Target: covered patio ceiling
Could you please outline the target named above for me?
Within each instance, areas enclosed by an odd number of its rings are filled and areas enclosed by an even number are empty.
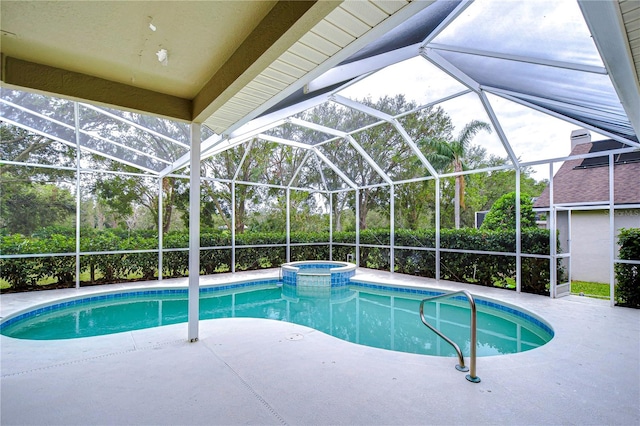
[[[2,39],[2,88],[0,119],[72,145],[77,143],[75,117],[55,118],[55,110],[68,101],[80,101],[78,109],[96,112],[147,134],[152,142],[137,147],[134,138],[116,138],[79,128],[81,146],[125,162],[154,175],[164,176],[190,164],[189,140],[159,132],[149,119],[142,125],[138,114],[151,114],[178,127],[190,122],[204,123],[203,158],[258,138],[311,152],[318,167],[340,175],[347,187],[356,188],[358,184],[340,172],[321,147],[337,139],[352,147],[379,173],[381,182],[393,182],[353,136],[374,125],[391,125],[423,164],[427,175],[437,174],[398,120],[403,116],[456,98],[465,104],[470,95],[494,130],[498,143],[514,168],[522,164],[516,145],[537,143],[535,135],[524,141],[510,140],[495,109],[495,99],[502,99],[589,129],[634,148],[640,147],[640,85],[639,4],[631,1],[500,2],[494,1],[192,2],[4,1],[0,4]],[[426,66],[445,76],[456,89],[443,94],[440,83],[415,87],[415,91],[432,95],[412,111],[380,111],[362,103],[355,90],[377,75],[404,64],[400,72],[420,74]],[[336,128],[306,119],[305,111],[325,103],[332,103],[370,117],[364,126],[353,129]],[[278,137],[276,129],[286,123],[314,133],[313,141]]]

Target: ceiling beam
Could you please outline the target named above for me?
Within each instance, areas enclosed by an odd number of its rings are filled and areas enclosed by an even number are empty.
[[[167,118],[190,122],[192,114],[192,104],[191,100],[104,79],[51,66],[44,65],[7,56],[3,56],[0,78],[5,84],[21,89],[26,88],[76,101],[90,101],[131,111],[142,111]]]
[[[487,50],[433,43],[429,43],[427,47],[439,51],[445,51],[492,58],[513,61],[566,69],[577,71],[606,75],[607,71],[604,67],[582,64],[574,62],[560,61],[521,55],[510,54]]]
[[[374,72],[386,67],[417,56],[421,43],[417,43],[406,47],[387,52],[343,65],[339,65],[332,68],[320,76],[306,84],[304,87],[304,92],[309,93],[340,83],[344,82],[370,72]]]

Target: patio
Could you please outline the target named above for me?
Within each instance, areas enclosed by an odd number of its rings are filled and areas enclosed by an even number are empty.
[[[454,367],[454,358],[423,356],[371,348],[342,341],[309,328],[283,322],[242,318],[201,321],[199,343],[188,343],[185,338],[187,323],[106,336],[64,341],[21,341],[1,336],[2,352],[2,424],[483,424],[638,424],[640,420],[640,310],[610,307],[608,302],[576,296],[557,299],[484,287],[464,286],[476,294],[519,305],[545,318],[555,328],[555,338],[541,348],[514,355],[478,358],[479,384],[470,384]],[[66,296],[85,294],[103,290],[97,286],[74,289],[2,295],[2,317],[30,305]],[[460,284],[362,269],[358,270],[358,279],[460,290]],[[278,277],[277,269],[202,277],[201,284],[261,277]],[[108,288],[158,287],[158,282],[115,284]],[[188,286],[188,279],[164,280],[160,286]]]
[[[523,170],[540,166],[550,182],[559,163],[575,158],[550,150],[559,144],[556,135],[544,133],[550,126],[530,124],[531,115],[587,129],[625,146],[608,152],[608,197],[598,201],[609,214],[610,238],[601,255],[609,260],[610,301],[560,294],[555,266],[550,266],[550,298],[521,292],[521,269],[513,276],[517,292],[359,268],[359,278],[456,290],[466,288],[477,294],[516,304],[545,318],[555,329],[555,338],[541,348],[514,355],[478,359],[479,384],[470,384],[454,369],[455,359],[394,352],[352,344],[305,327],[282,322],[244,318],[209,320],[83,339],[51,341],[23,341],[0,336],[2,424],[640,424],[640,310],[614,307],[615,221],[616,205],[613,156],[639,150],[640,100],[637,3],[632,1],[500,2],[485,1],[189,2],[50,2],[2,1],[0,123],[49,139],[57,151],[25,160],[21,154],[0,156],[0,167],[20,169],[36,183],[51,170],[68,172],[69,177],[56,184],[72,193],[74,241],[70,248],[53,253],[34,252],[0,253],[0,260],[62,255],[74,260],[76,288],[1,295],[0,319],[33,305],[64,297],[103,291],[102,286],[81,287],[81,259],[108,253],[153,253],[158,277],[162,278],[165,251],[188,251],[191,277],[109,285],[109,289],[176,286],[188,288],[195,303],[199,285],[280,275],[276,268],[236,274],[236,250],[254,246],[237,244],[236,186],[276,189],[285,206],[285,260],[291,260],[291,192],[326,196],[325,211],[333,211],[334,196],[352,196],[355,236],[348,244],[360,266],[360,202],[363,192],[384,188],[389,242],[369,244],[389,251],[389,271],[395,271],[395,249],[434,251],[436,277],[440,278],[440,251],[457,251],[439,243],[443,219],[441,192],[461,176],[513,171],[512,190],[519,195]],[[154,219],[157,244],[143,250],[84,249],[80,246],[84,189],[95,175],[131,176],[153,188],[158,207],[172,207],[162,189],[166,179],[188,180],[189,244],[168,247],[163,238],[163,214]],[[506,162],[469,171],[436,169],[419,145],[423,132],[412,136],[402,124],[433,108],[443,108],[455,121],[456,131],[472,118],[489,123],[494,132],[480,143]],[[397,196],[402,188],[433,180],[432,220],[436,243],[412,248],[396,242]],[[229,198],[228,229],[232,236],[224,247],[200,247],[202,186],[208,184]],[[279,179],[240,179],[240,169],[272,143],[280,153],[299,156]],[[377,128],[390,130],[397,141],[397,152],[409,153],[400,163],[417,165],[409,174],[387,171],[390,161],[377,153],[362,135]],[[199,251],[230,249],[229,273],[199,277]],[[363,119],[356,124],[338,126],[312,120],[315,107],[331,107]],[[405,108],[375,108],[363,101],[368,96],[421,96]],[[195,166],[227,154],[239,157],[225,173],[203,173]],[[549,266],[569,257],[556,251],[556,219],[550,214]],[[362,183],[358,171],[338,166],[349,152],[371,176]],[[519,221],[513,254],[519,266],[530,253],[521,243]],[[335,221],[329,218],[327,246],[334,248]],[[403,87],[410,68],[422,83]],[[73,154],[64,165],[52,163],[67,149]],[[136,169],[124,173],[110,161]]]

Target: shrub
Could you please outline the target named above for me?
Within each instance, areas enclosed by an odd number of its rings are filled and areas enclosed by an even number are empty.
[[[441,231],[441,279],[488,286],[513,287],[516,269],[514,256],[450,252],[446,249],[503,252],[514,253],[516,232],[510,230],[490,231],[464,228],[459,230],[447,229]],[[125,280],[132,274],[149,280],[157,276],[157,237],[139,233],[117,233],[108,230],[92,232],[80,240],[81,251],[102,252],[124,250],[154,250],[147,253],[98,254],[82,256],[82,271],[90,270],[92,282],[99,276],[101,282],[115,282]],[[56,256],[54,257],[7,259],[0,260],[0,276],[5,279],[15,288],[25,288],[47,277],[54,277],[59,282],[73,282],[75,274],[75,256]],[[436,234],[434,229],[409,230],[401,229],[395,232],[395,272],[434,278],[436,274],[435,249]],[[281,233],[247,233],[237,235],[235,266],[238,271],[277,267],[286,261],[286,236]],[[0,249],[4,254],[47,253],[73,253],[75,249],[75,237],[48,233],[46,239],[28,238],[18,234],[2,237]],[[231,249],[206,247],[231,247],[231,240],[229,232],[203,229],[200,239],[200,273],[211,274],[231,270]],[[382,246],[390,244],[389,229],[363,230],[360,234],[360,265],[371,269],[390,270],[390,249]],[[175,232],[164,235],[163,244],[166,249],[182,249],[163,252],[163,277],[179,277],[188,275],[189,237],[188,232]],[[291,260],[324,260],[330,257],[328,232],[318,233],[291,233],[291,243],[311,243],[315,245],[291,247]],[[549,263],[548,259],[522,258],[522,291],[548,295],[549,275]],[[522,230],[522,241],[527,253],[548,254],[549,235],[548,231],[535,228]],[[333,235],[333,259],[345,261],[348,254],[355,254],[355,232],[340,232]],[[244,247],[250,245],[260,245],[263,247]]]
[[[76,256],[56,256],[44,257],[41,259],[44,270],[48,272],[42,274],[54,277],[59,284],[71,283],[75,281],[76,267]],[[75,235],[51,234],[48,238],[42,241],[44,251],[50,253],[75,253]]]
[[[507,230],[505,229],[515,230],[516,222],[516,192],[511,192],[502,196],[497,200],[494,203],[484,219],[481,226],[481,230]],[[521,192],[520,197],[520,223],[521,229],[532,228],[536,228],[535,215],[533,208],[533,204],[530,196]]]
[[[616,279],[615,298],[618,305],[636,308],[640,308],[640,266],[636,264],[629,264],[617,263],[615,266]],[[620,247],[619,258],[623,260],[640,260],[640,228],[621,229],[618,239]]]
[[[19,289],[24,289],[29,286],[36,285],[39,280],[46,276],[42,265],[41,258],[30,258],[0,259],[0,276],[8,282],[12,288]],[[20,234],[14,234],[2,237],[2,245],[0,252],[4,254],[34,254],[44,252],[42,241],[26,237]]]

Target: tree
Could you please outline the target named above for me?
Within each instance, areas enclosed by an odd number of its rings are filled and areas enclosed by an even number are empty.
[[[74,195],[66,188],[49,183],[12,184],[11,177],[6,174],[2,174],[2,180],[0,184],[2,188],[2,199],[0,203],[0,226],[9,233],[18,233],[29,235],[41,228],[54,225],[69,225],[68,221],[75,213],[76,205]]]
[[[232,230],[231,215],[235,211],[235,233],[243,233],[247,225],[247,221],[251,203],[259,204],[265,189],[254,185],[248,185],[242,182],[259,182],[264,178],[273,144],[257,146],[256,139],[247,143],[228,149],[202,162],[203,176],[220,179],[220,181],[208,180],[203,180],[202,187],[205,203],[214,207],[210,211],[218,214],[228,229]],[[237,181],[235,185],[231,182],[235,177]],[[232,194],[235,188],[235,196]]]
[[[516,192],[510,192],[502,196],[492,205],[491,209],[487,214],[481,226],[482,230],[515,230],[516,226]],[[520,229],[531,228],[536,228],[535,213],[533,209],[532,197],[525,193],[520,193]]]
[[[38,229],[46,226],[66,224],[75,211],[75,198],[71,191],[72,186],[64,182],[75,177],[75,171],[59,170],[54,168],[26,167],[3,163],[0,167],[0,227],[9,233],[20,233],[29,235]],[[75,150],[53,140],[4,123],[0,123],[0,158],[20,162],[47,165],[62,163],[66,165],[73,164]]]
[[[471,174],[467,175],[465,186],[465,201],[466,209],[461,212],[461,226],[474,226],[475,220],[475,212],[488,211],[494,203],[503,195],[515,190],[516,180],[516,171],[512,169],[503,169]],[[486,150],[482,147],[474,145],[470,149],[467,158],[467,166],[474,170],[501,166],[509,163],[508,159],[491,155],[487,156]],[[520,169],[520,184],[521,192],[535,197],[542,193],[546,185],[546,181],[538,182],[532,176],[532,169],[525,167]],[[453,206],[444,204],[442,208],[442,226],[453,226]],[[443,196],[450,199],[454,199],[453,188],[443,188]]]
[[[424,176],[426,170],[405,139],[392,123],[385,123],[362,130],[352,135],[355,140],[375,163],[380,167],[385,174],[393,179],[405,179]],[[377,171],[366,160],[346,139],[340,139],[322,145],[321,149],[324,154],[357,185],[361,187],[359,200],[359,223],[361,229],[367,229],[367,216],[370,210],[387,205],[389,201],[388,190],[367,186],[384,182]],[[425,108],[399,119],[400,123],[414,141],[424,138],[449,138],[452,127],[450,119],[442,108]],[[322,110],[314,110],[314,117],[342,129],[355,129],[369,123],[361,112],[350,109],[324,106]],[[359,101],[363,104],[387,113],[396,114],[400,111],[410,111],[417,106],[415,102],[407,101],[403,95],[392,97],[384,97],[375,102],[368,98]],[[334,204],[334,215],[338,220],[345,203],[355,208],[354,198],[344,194]],[[397,196],[403,197],[407,194],[401,191]],[[401,200],[400,203],[408,204],[409,200]],[[332,176],[332,172],[325,175]]]
[[[396,196],[395,209],[397,217],[396,224],[396,228],[405,228],[415,230],[422,228],[432,228],[435,213],[433,207],[435,200],[434,180],[427,180],[425,181],[411,182],[396,186],[395,192]]]
[[[428,138],[423,141],[424,145],[430,149],[427,159],[438,169],[443,170],[451,169],[454,173],[459,173],[467,170],[466,159],[471,146],[471,141],[476,134],[482,130],[486,130],[489,134],[492,130],[489,124],[478,120],[474,120],[466,124],[456,139],[450,140],[438,138]],[[455,210],[455,227],[460,229],[460,209],[465,207],[465,202],[464,198],[465,190],[465,179],[464,175],[458,174],[455,179],[455,194],[454,198]]]
[[[92,185],[91,190],[98,198],[98,204],[104,203],[110,212],[115,214],[116,222],[121,226],[129,227],[127,221],[137,208],[141,206],[148,211],[151,217],[156,218],[152,222],[156,230],[158,226],[159,205],[158,194],[158,178],[146,178],[138,176],[120,175],[113,175],[109,174],[100,176]],[[184,199],[189,197],[186,185],[178,178],[166,177],[162,179],[163,207],[162,212],[163,234],[169,231],[176,210],[179,205],[186,211],[188,204]],[[134,167],[116,163],[113,167],[126,171],[136,171]]]

